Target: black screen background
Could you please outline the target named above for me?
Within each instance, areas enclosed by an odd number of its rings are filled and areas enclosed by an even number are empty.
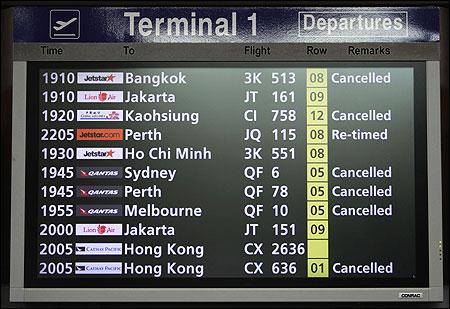
[[[36,249],[37,217],[33,214],[37,213],[36,193],[39,189],[36,176],[37,172],[39,151],[27,151],[26,174],[26,214],[25,287],[385,287],[428,286],[428,256],[426,180],[426,110],[425,67],[424,63],[388,63],[390,67],[399,66],[414,67],[414,92],[415,158],[416,188],[415,192],[416,210],[416,247],[417,275],[415,279],[395,278],[360,278],[356,280],[351,278],[327,279],[299,278],[257,278],[251,279],[217,278],[188,279],[182,278],[171,279],[165,278],[122,278],[118,279],[110,278],[93,279],[84,277],[70,280],[53,278],[49,279],[36,278],[36,257],[38,253]],[[128,63],[124,64],[112,63],[63,63],[29,62],[27,76],[27,149],[38,150],[38,141],[39,137],[37,127],[40,115],[37,105],[33,98],[39,98],[39,70],[45,68],[94,68],[101,69],[107,67],[113,69],[137,67],[145,67],[147,63]],[[368,66],[379,67],[387,63],[356,63],[352,65],[341,63],[321,63],[314,66],[334,67],[353,66],[361,67]],[[156,67],[181,66],[184,64],[158,63]],[[276,64],[279,66],[296,67],[295,63],[284,63]],[[250,67],[255,64],[246,63],[242,66]],[[220,64],[209,64],[202,65],[213,67]],[[186,67],[197,67],[190,62]]]

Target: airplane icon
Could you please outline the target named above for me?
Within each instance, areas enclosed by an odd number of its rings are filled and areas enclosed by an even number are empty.
[[[75,17],[66,22],[60,21],[56,21],[56,24],[60,25],[58,26],[53,26],[53,27],[56,31],[60,31],[62,29],[66,27],[78,19]]]
[[[73,9],[50,9],[49,35],[51,39],[78,39],[80,36],[80,11]]]

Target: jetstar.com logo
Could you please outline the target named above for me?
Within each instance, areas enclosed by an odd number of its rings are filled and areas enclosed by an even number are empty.
[[[123,176],[123,167],[77,167],[77,178],[122,178]]]
[[[78,129],[76,130],[77,140],[123,140],[123,129]]]
[[[91,103],[114,102],[118,103],[123,102],[123,91],[77,91],[77,102],[87,102]]]
[[[77,110],[77,121],[123,121],[123,110]]]
[[[77,75],[77,83],[80,84],[123,84],[123,73],[121,72],[78,72]]]
[[[76,235],[79,236],[96,236],[98,235],[102,236],[111,235],[122,235],[122,224],[107,224],[97,223],[95,224],[76,224]]]
[[[122,205],[77,205],[76,208],[76,215],[79,216],[122,216],[123,212]]]
[[[106,160],[111,159],[123,159],[123,148],[77,148],[77,159],[102,159]]]
[[[123,195],[123,188],[120,186],[76,186],[77,190],[76,195],[78,197],[122,197]]]

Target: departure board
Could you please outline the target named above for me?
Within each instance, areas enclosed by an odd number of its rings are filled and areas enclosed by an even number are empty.
[[[305,63],[289,66],[272,63],[251,66],[229,63],[225,68],[203,63],[195,67],[140,63],[125,67],[103,63],[86,65],[35,63],[29,68],[29,102],[40,102],[29,109],[28,118],[38,126],[29,128],[28,142],[37,150],[28,154],[33,165],[26,170],[32,182],[26,210],[33,213],[27,226],[36,234],[30,245],[34,261],[28,265],[37,283],[55,283],[46,279],[64,278],[64,285],[77,285],[77,278],[91,278],[124,285],[146,277],[146,285],[155,278],[223,278],[227,279],[272,278],[289,283],[299,278],[326,279],[372,278],[381,281],[416,282],[422,257],[415,258],[420,235],[416,235],[416,217],[421,211],[413,192],[427,189],[415,172],[424,168],[423,151],[415,151],[414,140],[424,132],[425,121],[420,102],[424,99],[423,68],[420,64],[371,64],[331,63],[327,66]]]
[[[18,301],[335,301],[433,301],[442,297],[442,254],[440,160],[439,57],[439,8],[386,8],[219,8],[85,7],[81,8],[17,7],[12,10],[14,49],[12,105],[11,256],[11,300]],[[43,25],[35,16],[49,16]]]

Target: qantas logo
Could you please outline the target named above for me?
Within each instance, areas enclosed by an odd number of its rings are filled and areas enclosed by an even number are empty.
[[[123,168],[121,167],[77,167],[77,178],[122,178],[123,176]]]
[[[77,159],[123,159],[123,148],[77,148]]]
[[[118,175],[118,171],[92,171],[86,172],[85,170],[81,169],[80,170],[80,176],[85,177],[92,177],[103,178],[114,177]]]
[[[80,206],[78,209],[80,214],[80,215],[84,216],[99,215],[99,216],[106,215],[117,215],[118,213],[118,209],[111,208],[107,209],[97,209],[89,208],[91,209],[86,209]]]
[[[123,140],[123,129],[99,129],[95,128],[97,129],[77,129],[76,132],[77,140]]]
[[[77,121],[123,121],[123,110],[77,110]]]
[[[87,103],[91,102],[95,103],[110,102],[119,102],[117,103],[123,102],[123,91],[77,91],[77,102]]]
[[[120,186],[77,186],[77,197],[122,197],[123,195],[123,188]]]
[[[122,243],[76,243],[75,248],[75,254],[78,255],[122,255]]]
[[[75,264],[75,274],[122,274],[122,263],[120,262],[88,262],[90,263],[82,262],[78,262],[76,263]]]
[[[76,215],[79,216],[122,216],[123,212],[122,207],[122,205],[77,205],[76,208]]]
[[[122,235],[122,224],[105,224],[101,223],[103,224],[76,224],[76,235],[79,236],[94,236],[98,235],[102,236],[109,235]]]
[[[77,75],[77,83],[80,84],[122,84],[123,82],[123,73],[121,72],[78,72]]]

